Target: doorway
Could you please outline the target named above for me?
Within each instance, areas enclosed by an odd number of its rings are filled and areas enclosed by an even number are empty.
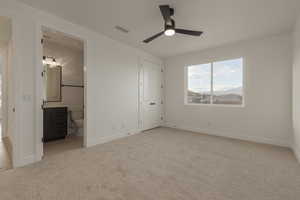
[[[43,103],[42,107],[43,117],[43,134],[42,138],[43,144],[43,156],[48,157],[71,150],[82,148],[84,144],[85,133],[84,128],[85,114],[85,88],[86,84],[84,79],[85,75],[84,64],[84,44],[83,40],[77,38],[59,31],[43,26],[42,29],[42,38],[41,42],[42,50],[42,88],[42,99]]]
[[[14,114],[14,97],[12,61],[12,21],[9,17],[0,16],[0,172],[13,168],[12,158],[13,152],[12,146],[13,142]]]
[[[161,65],[156,63],[145,60],[143,60],[140,65],[141,65],[140,70],[140,76],[139,74],[140,80],[140,98],[139,96],[140,102],[140,127],[142,131],[152,129],[161,126],[163,121],[163,77],[162,79],[163,70]]]

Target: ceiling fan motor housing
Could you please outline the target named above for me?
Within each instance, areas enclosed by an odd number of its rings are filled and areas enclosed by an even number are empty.
[[[165,22],[165,30],[167,30],[171,29],[175,30],[175,22],[172,18],[171,21],[171,23]]]
[[[174,8],[170,8],[170,16],[173,16],[175,12],[174,13]]]

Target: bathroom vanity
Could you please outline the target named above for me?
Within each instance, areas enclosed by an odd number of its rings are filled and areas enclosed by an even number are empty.
[[[43,121],[44,119],[43,128],[43,142],[47,142],[56,140],[60,139],[64,139],[67,135],[68,131],[68,108],[65,106],[54,106],[56,107],[50,106],[46,106],[43,110]]]
[[[46,61],[44,65],[43,78],[44,89],[43,98],[43,142],[47,142],[66,138],[68,134],[75,134],[79,136],[83,136],[83,101],[84,95],[83,91],[84,87],[83,85],[63,84],[63,75],[62,66],[55,64],[47,64]],[[66,82],[70,81],[67,76]],[[65,95],[63,98],[63,92]],[[71,100],[71,98],[75,98]]]
[[[68,107],[61,103],[62,99],[61,89],[62,75],[62,66],[56,66],[44,65],[44,71],[43,75],[44,79],[45,97],[43,107],[43,142],[47,142],[65,138],[68,133]]]

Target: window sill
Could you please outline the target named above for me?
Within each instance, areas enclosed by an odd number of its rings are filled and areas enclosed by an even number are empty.
[[[189,103],[184,103],[184,106],[197,106],[212,107],[225,107],[240,108],[245,108],[245,104],[240,105],[236,105],[220,104],[205,104]]]

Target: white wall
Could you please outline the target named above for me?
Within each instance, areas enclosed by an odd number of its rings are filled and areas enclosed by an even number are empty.
[[[145,59],[152,60],[155,62],[161,62],[150,55],[123,45],[114,41],[101,39],[103,40],[96,40],[91,46],[90,56],[93,56],[93,62],[98,64],[92,64],[92,69],[87,68],[87,118],[89,137],[92,140],[88,140],[88,144],[94,144],[100,141],[103,142],[130,133],[135,133],[139,131],[138,126],[138,76],[139,68],[138,59]]]
[[[85,127],[87,135],[85,141],[86,146],[94,145],[119,137],[124,136],[129,132],[138,132],[138,60],[142,58],[149,59],[157,62],[161,62],[161,60],[153,56],[115,41],[79,26],[68,22],[49,14],[37,10],[16,2],[15,0],[0,0],[0,14],[12,17],[14,46],[13,49],[16,80],[16,140],[15,144],[16,149],[14,159],[14,166],[21,166],[38,160],[42,157],[40,153],[42,132],[41,123],[42,116],[40,111],[41,97],[41,89],[42,81],[40,75],[42,71],[41,60],[42,56],[39,49],[41,25],[63,32],[67,33],[82,39],[86,42],[85,79],[87,87],[86,90],[86,105],[85,114],[87,121]]]
[[[84,86],[84,55],[83,48],[81,49],[59,44],[55,42],[51,42],[46,40],[43,45],[43,55],[46,56],[54,57],[58,63],[62,65],[62,84],[69,85]],[[70,111],[72,111],[72,116],[74,120],[79,119],[83,119],[84,97],[84,88],[78,87],[62,87],[61,95],[62,99],[61,103],[67,106]],[[53,103],[47,103],[51,105]]]
[[[200,132],[210,134],[248,140],[285,146],[290,146],[292,139],[292,69],[292,47],[291,34],[284,34],[282,35],[232,44],[216,48],[188,54],[167,59],[166,64],[166,125],[172,127]],[[237,58],[243,57],[245,62],[245,107],[202,106],[184,105],[184,67],[189,65],[207,63],[207,62]]]
[[[294,49],[293,70],[293,118],[294,138],[294,149],[295,153],[298,158],[298,159],[300,163],[300,18],[299,18],[296,25],[294,35]]]

